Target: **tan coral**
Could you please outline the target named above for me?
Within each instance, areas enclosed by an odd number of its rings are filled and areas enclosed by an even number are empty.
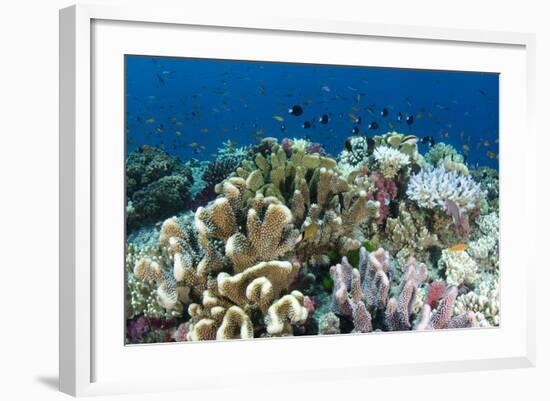
[[[292,291],[292,293],[284,296],[270,306],[265,319],[268,335],[276,336],[292,334],[292,324],[304,324],[308,317],[308,312],[304,305],[304,296],[298,291]]]
[[[216,340],[233,339],[248,339],[253,338],[253,326],[252,322],[246,313],[242,309],[237,306],[231,306],[225,314],[221,324],[216,333]]]
[[[270,296],[277,297],[281,292],[287,288],[300,266],[286,261],[271,261],[269,262],[262,262],[243,271],[233,276],[223,272],[219,274],[217,278],[218,290],[222,296],[226,297],[236,304],[242,306],[246,305],[252,301],[247,295],[257,299],[256,293],[257,289],[253,289],[260,283],[253,281],[259,278],[263,277],[269,281],[271,285],[269,292]],[[254,286],[249,289],[247,288],[252,284]]]

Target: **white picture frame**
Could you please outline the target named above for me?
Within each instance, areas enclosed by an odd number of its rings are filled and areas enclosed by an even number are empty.
[[[520,129],[526,139],[523,143],[535,143],[533,127],[534,97],[534,34],[370,24],[366,22],[300,20],[252,15],[229,19],[214,12],[207,15],[186,15],[185,11],[150,8],[114,8],[107,6],[79,5],[60,10],[60,390],[74,396],[148,391],[198,389],[210,378],[209,387],[239,386],[234,377],[241,372],[258,383],[267,382],[266,375],[288,381],[298,380],[295,373],[300,372],[300,380],[326,380],[343,376],[360,378],[390,375],[498,369],[534,366],[535,362],[535,301],[533,237],[536,212],[528,206],[527,191],[511,191],[508,181],[520,182],[526,187],[535,181],[535,149],[508,140],[512,131]],[[230,47],[218,35],[232,35],[231,40],[255,41],[246,35],[262,34],[265,41],[281,39],[277,35],[309,41],[338,39],[344,48],[347,41],[384,41],[384,46],[406,41],[404,49],[435,45],[442,56],[449,55],[449,60],[439,60],[437,65],[428,57],[418,62],[411,53],[407,67],[477,70],[486,62],[489,69],[509,76],[501,90],[503,112],[516,107],[516,113],[501,113],[501,178],[503,310],[501,328],[485,330],[384,334],[192,344],[125,347],[118,332],[123,324],[122,314],[118,327],[115,322],[123,288],[119,288],[102,273],[94,270],[98,260],[118,253],[123,246],[119,229],[113,229],[114,238],[120,237],[119,249],[108,253],[98,250],[98,235],[112,216],[102,205],[121,201],[123,188],[108,201],[102,198],[106,184],[111,189],[121,185],[120,174],[112,174],[113,181],[101,178],[124,165],[119,152],[124,134],[97,137],[93,131],[102,125],[103,109],[119,111],[116,92],[122,73],[115,62],[105,64],[105,57],[123,52],[129,49],[147,54],[158,44],[155,54],[168,55],[179,44],[168,33],[184,32],[187,26],[197,35],[206,34],[200,47],[217,46],[222,57],[254,57],[236,42]],[[142,377],[131,369],[139,361],[163,360],[175,366],[172,355],[184,355],[196,369],[175,381],[169,375]],[[344,362],[337,358],[316,358],[315,349],[323,342],[323,356],[343,347],[356,351],[357,360]],[[454,342],[457,349],[452,352],[414,351],[429,341]],[[224,375],[212,374],[205,358],[212,357],[224,353],[219,369],[230,373]],[[246,358],[264,352],[271,360],[271,364],[255,364],[253,369],[246,366]],[[292,50],[276,55],[276,46],[266,47],[258,59],[274,58],[293,57]],[[398,344],[391,352],[397,355],[376,354],[376,349],[384,349],[388,341]],[[382,54],[386,59],[382,66],[400,62],[398,55]],[[449,54],[462,52],[466,55],[459,66]],[[517,278],[511,279],[511,265],[522,266]],[[114,104],[97,103],[97,98],[108,94]],[[108,302],[114,305],[112,317],[103,312]],[[113,256],[113,265],[122,271],[122,259]],[[517,163],[513,169],[508,166],[512,149]],[[309,365],[286,363],[302,357]],[[99,287],[106,298],[101,300],[93,297]],[[475,51],[481,61],[477,65],[468,51]],[[115,76],[102,68],[111,63]],[[510,298],[507,286],[513,289],[515,300]],[[140,36],[143,29],[149,30],[147,36]],[[362,358],[370,346],[369,358]],[[210,31],[219,32],[208,40]],[[106,336],[117,337],[112,344]],[[405,352],[412,343],[414,347],[410,353]]]

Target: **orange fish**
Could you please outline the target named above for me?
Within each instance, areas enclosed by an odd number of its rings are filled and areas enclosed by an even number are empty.
[[[464,243],[460,243],[446,249],[449,252],[458,252],[465,251],[469,246],[468,244]]]

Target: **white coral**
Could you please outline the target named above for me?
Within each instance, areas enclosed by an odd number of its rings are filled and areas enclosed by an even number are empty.
[[[409,156],[403,153],[396,149],[390,147],[384,146],[378,146],[374,151],[373,155],[375,159],[378,164],[383,176],[387,179],[391,179],[395,177],[395,176],[401,168],[409,164],[410,160]]]
[[[455,171],[447,171],[444,166],[440,166],[432,170],[423,170],[418,174],[411,177],[407,190],[407,194],[410,199],[415,201],[419,206],[432,209],[438,208],[446,212],[446,201],[451,200],[457,205],[461,213],[466,212],[480,206],[485,194],[481,189],[480,184],[474,181],[471,176],[465,176]]]
[[[478,270],[478,266],[474,259],[472,259],[466,251],[452,252],[447,250],[443,250],[442,255],[438,263],[439,269],[445,270],[446,280],[449,285],[459,286],[464,283],[468,285],[473,283],[476,278],[476,274]]]
[[[495,268],[496,257],[498,249],[499,233],[499,218],[497,213],[494,212],[487,215],[480,216],[476,221],[479,231],[481,235],[475,240],[470,242],[468,252],[478,263]]]
[[[478,280],[479,284],[475,291],[471,291],[458,297],[454,306],[454,314],[461,314],[470,311],[474,312],[480,327],[499,326],[499,306],[500,300],[499,277],[498,270],[495,274],[488,274]]]

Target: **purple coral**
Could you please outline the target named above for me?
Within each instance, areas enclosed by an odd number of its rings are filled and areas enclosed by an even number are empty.
[[[281,146],[285,153],[287,157],[290,157],[292,154],[292,150],[293,142],[292,140],[288,138],[284,138],[281,143]]]
[[[453,317],[452,316],[454,303],[458,294],[458,289],[454,286],[450,286],[446,290],[441,299],[437,308],[432,313],[432,309],[429,304],[425,303],[422,310],[421,316],[415,330],[447,329],[452,328],[461,328],[478,327],[474,312],[469,312]]]
[[[171,339],[172,339],[177,342],[179,342],[188,341],[187,336],[189,332],[189,324],[187,321],[186,323],[182,323],[176,328],[175,328],[171,334]]]
[[[146,318],[144,316],[140,316],[135,319],[128,322],[127,329],[127,334],[130,338],[132,343],[137,343],[141,342],[142,337],[149,331],[149,325]]]
[[[330,275],[334,282],[333,293],[333,302],[332,307],[335,312],[353,319],[355,330],[359,332],[367,332],[372,331],[372,319],[363,300],[364,298],[361,286],[361,278],[359,270],[355,269],[348,261],[346,257],[342,257],[342,264],[333,265],[330,269]],[[347,293],[351,291],[351,298]]]
[[[375,313],[385,307],[390,287],[390,260],[389,253],[380,247],[376,252],[368,253],[365,248],[361,247],[359,253],[359,268],[353,268],[346,257],[342,257],[342,262],[331,267],[330,274],[334,282],[332,302],[332,310],[342,315],[352,317],[356,332],[372,332],[372,317],[371,313]]]
[[[324,149],[320,143],[310,143],[306,149],[306,153],[311,154],[317,153],[321,155],[324,155],[325,153]]]
[[[391,331],[410,330],[412,326],[410,322],[410,318],[413,312],[412,309],[417,293],[419,287],[427,278],[427,267],[422,263],[418,264],[414,258],[410,258],[405,267],[405,271],[402,278],[398,291],[397,298],[391,298],[386,307],[385,317],[387,326]]]

